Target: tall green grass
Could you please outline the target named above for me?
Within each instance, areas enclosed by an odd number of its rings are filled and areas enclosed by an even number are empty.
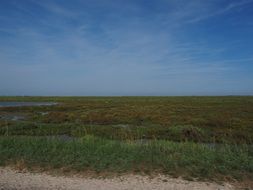
[[[168,174],[175,175],[188,176],[204,178],[215,178],[218,176],[224,176],[229,175],[235,177],[246,175],[252,175],[253,171],[253,152],[252,147],[245,145],[222,145],[215,147],[188,142],[180,143],[154,140],[143,143],[132,141],[126,142],[111,140],[107,140],[90,136],[86,136],[80,139],[71,141],[65,141],[53,139],[30,137],[0,137],[0,164],[4,165],[17,162],[21,160],[25,162],[28,166],[36,166],[58,168],[62,167],[80,171],[88,170],[114,172],[152,172],[156,171]]]

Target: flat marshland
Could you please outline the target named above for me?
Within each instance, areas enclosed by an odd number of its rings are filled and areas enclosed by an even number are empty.
[[[52,105],[5,107],[0,107],[0,165],[4,166],[11,165],[30,168],[37,167],[51,169],[63,169],[69,171],[83,172],[87,171],[119,173],[160,173],[184,177],[189,179],[194,178],[220,180],[229,178],[238,180],[249,179],[253,178],[253,97],[239,97],[230,96],[226,97],[0,97],[0,102],[52,102],[58,104]]]

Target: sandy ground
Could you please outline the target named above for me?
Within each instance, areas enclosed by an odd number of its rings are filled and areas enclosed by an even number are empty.
[[[214,183],[198,182],[187,181],[180,179],[175,179],[164,176],[158,176],[152,179],[148,177],[135,175],[130,175],[112,178],[108,179],[90,178],[73,177],[53,176],[43,173],[34,173],[24,172],[20,173],[10,168],[0,168],[0,190],[11,190],[18,189],[23,190],[27,189],[32,190],[84,190],[152,190],[156,189],[161,190],[202,190],[227,190],[234,189],[234,187],[228,184],[220,185]]]

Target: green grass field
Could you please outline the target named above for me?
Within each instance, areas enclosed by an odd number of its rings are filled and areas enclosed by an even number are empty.
[[[21,161],[25,163],[27,167],[32,166],[59,168],[66,168],[77,171],[84,171],[88,170],[116,172],[160,172],[171,175],[212,179],[230,176],[237,179],[249,176],[253,178],[253,97],[236,97],[229,97],[0,97],[0,101],[20,101],[57,102],[59,105],[51,106],[27,107],[0,107],[0,165],[16,164]],[[13,116],[22,116],[22,120],[12,120]]]

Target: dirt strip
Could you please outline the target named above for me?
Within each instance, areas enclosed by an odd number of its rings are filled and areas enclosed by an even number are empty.
[[[110,178],[106,179],[96,178],[86,178],[76,177],[52,176],[45,173],[41,173],[19,172],[7,167],[3,168],[0,168],[0,190],[27,190],[25,189],[33,190],[156,190],[189,190],[187,189],[196,190],[230,190],[235,189],[231,184],[225,184],[221,185],[214,183],[188,181],[180,179],[169,178],[169,177],[160,175],[154,178],[146,177],[148,176],[133,175],[129,175]]]

